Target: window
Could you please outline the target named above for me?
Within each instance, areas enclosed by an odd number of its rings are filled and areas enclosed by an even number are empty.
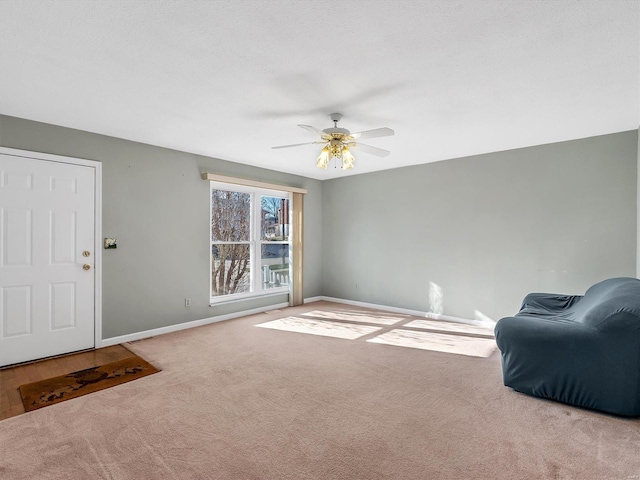
[[[289,193],[252,187],[211,182],[211,302],[217,302],[272,293],[288,292],[290,283],[290,257],[291,253]]]

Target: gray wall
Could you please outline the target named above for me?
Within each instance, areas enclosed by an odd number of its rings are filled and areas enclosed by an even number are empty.
[[[239,164],[61,127],[0,115],[0,146],[101,161],[103,165],[103,235],[118,238],[118,249],[103,251],[103,339],[287,301],[287,295],[266,299],[254,300],[213,307],[209,307],[209,183],[201,180],[200,173],[205,171],[263,181],[307,188],[309,192],[304,198],[304,297],[321,295],[321,243],[322,189],[319,181]],[[184,297],[192,298],[192,308],[184,308]]]
[[[323,250],[322,295],[426,311],[438,310],[439,298],[430,294],[441,292],[442,313],[463,318],[478,318],[477,312],[495,319],[516,313],[523,295],[532,291],[583,293],[588,286],[607,277],[634,276],[636,272],[638,131],[616,134],[452,160],[341,178],[323,182]]]
[[[636,250],[637,254],[636,265],[636,277],[640,279],[640,127],[637,133],[638,134],[637,155],[637,220],[637,243]]]
[[[636,276],[638,206],[638,131],[629,132],[341,178],[325,182],[12,117],[0,116],[0,146],[96,160],[103,162],[103,234],[119,239],[119,249],[103,252],[103,337],[108,338],[266,305],[264,298],[209,308],[208,184],[198,177],[204,171],[308,188],[304,209],[305,251],[304,298],[322,295],[419,310],[438,310],[431,283],[442,289],[442,313],[465,318],[476,318],[476,311],[495,319],[514,313],[525,293],[536,290],[581,293],[590,285],[609,276]],[[184,297],[192,298],[192,308],[184,309]],[[267,302],[286,301],[281,296]]]

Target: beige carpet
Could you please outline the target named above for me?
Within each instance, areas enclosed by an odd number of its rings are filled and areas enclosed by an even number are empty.
[[[3,480],[26,479],[114,480],[205,479],[343,480],[412,479],[640,479],[640,419],[622,419],[517,394],[502,385],[498,352],[486,358],[374,343],[367,341],[394,329],[417,329],[406,326],[417,318],[384,314],[375,326],[381,329],[353,339],[254,327],[281,318],[293,317],[367,325],[366,317],[377,314],[353,307],[320,302],[301,307],[224,322],[133,343],[130,348],[163,371],[151,376],[0,422],[0,476]],[[320,310],[322,315],[303,315]],[[430,332],[438,329],[429,323]]]

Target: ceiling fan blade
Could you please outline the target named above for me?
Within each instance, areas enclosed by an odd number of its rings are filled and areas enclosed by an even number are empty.
[[[317,142],[310,142],[295,144],[286,145],[270,147],[273,149],[277,149],[294,147],[306,145],[317,144],[321,144],[326,142],[319,142],[315,141]]]
[[[382,149],[368,145],[360,143],[354,143],[352,148],[370,154],[382,157],[388,156],[390,153],[390,151]]]
[[[306,125],[298,124],[298,126],[313,133],[321,135],[324,135],[324,132],[321,130],[315,127],[308,125]]]
[[[360,139],[375,138],[387,136],[392,136],[396,133],[392,129],[385,127],[379,128],[360,132],[352,133],[351,136],[355,139]]]

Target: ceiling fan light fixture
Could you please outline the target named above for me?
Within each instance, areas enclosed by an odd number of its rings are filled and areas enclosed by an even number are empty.
[[[316,166],[319,168],[325,169],[326,170],[330,161],[331,156],[330,155],[330,150],[329,145],[326,145],[322,150],[319,156],[318,155]]]
[[[345,144],[342,148],[342,169],[346,170],[351,169],[354,167],[354,163],[355,159],[353,155],[351,153],[346,145]]]
[[[316,164],[317,167],[326,170],[331,160],[334,160],[336,168],[340,162],[342,169],[347,170],[354,168],[355,159],[349,148],[356,148],[365,153],[382,157],[388,156],[390,151],[360,143],[360,139],[374,138],[394,135],[396,133],[392,129],[385,127],[353,133],[346,129],[338,127],[338,122],[343,116],[338,113],[334,113],[329,116],[334,123],[333,127],[322,130],[309,125],[299,124],[298,126],[304,129],[320,136],[320,141],[270,147],[273,149],[277,149],[301,146],[315,144],[322,144],[324,145],[317,159]]]

